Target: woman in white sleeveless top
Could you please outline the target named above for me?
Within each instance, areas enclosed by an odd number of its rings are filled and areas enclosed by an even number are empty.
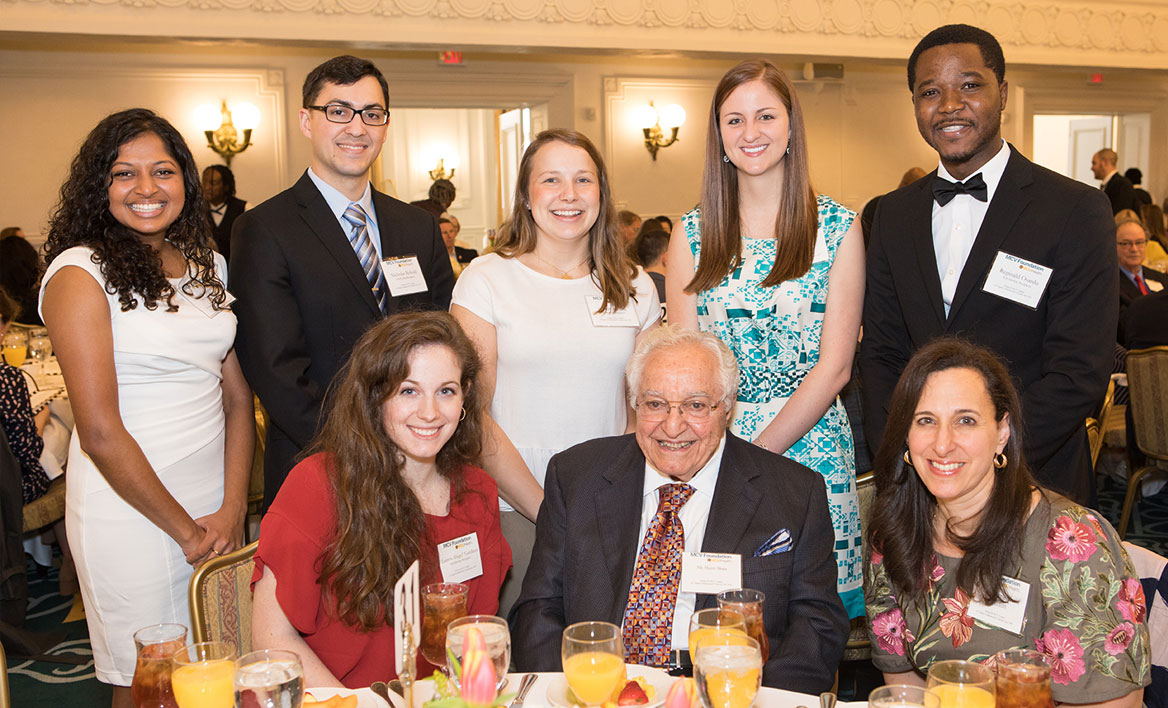
[[[241,546],[254,433],[252,398],[232,350],[236,321],[229,308],[224,258],[211,250],[195,163],[179,132],[149,110],[133,109],[108,116],[91,132],[74,160],[50,226],[40,306],[59,360],[77,420],[69,457],[66,523],[81,585],[98,679],[114,685],[113,706],[129,706],[135,657],[132,633],[140,627],[159,622],[190,624],[185,590],[194,565]]]

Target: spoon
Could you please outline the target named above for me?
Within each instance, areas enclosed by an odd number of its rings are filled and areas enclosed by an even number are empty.
[[[820,704],[821,708],[835,708],[837,701],[837,696],[831,692],[825,692],[820,694]]]
[[[371,684],[370,688],[372,691],[383,699],[391,706],[393,705],[389,695],[389,689],[387,683],[382,681],[376,681]]]

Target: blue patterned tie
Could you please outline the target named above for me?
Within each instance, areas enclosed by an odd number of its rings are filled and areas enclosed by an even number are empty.
[[[627,663],[661,667],[667,665],[672,639],[672,629],[681,572],[681,561],[684,548],[684,529],[678,513],[696,490],[688,484],[668,484],[659,488],[659,503],[657,512],[650,524],[642,543],[634,568],[623,625],[623,637]]]
[[[368,231],[366,214],[359,204],[351,203],[346,210],[343,217],[353,228],[348,237],[351,246],[356,254],[382,314],[388,314],[388,286],[383,273],[371,238]]]

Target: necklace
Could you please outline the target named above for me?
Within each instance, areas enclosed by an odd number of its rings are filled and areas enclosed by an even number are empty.
[[[589,257],[586,257],[580,262],[566,270],[561,269],[542,258],[533,250],[531,254],[542,263],[560,274],[558,278],[566,280],[572,279],[569,274],[578,268],[589,260]]]

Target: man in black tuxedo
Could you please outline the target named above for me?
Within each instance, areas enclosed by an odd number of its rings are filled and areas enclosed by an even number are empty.
[[[1148,233],[1141,220],[1133,214],[1129,215],[1123,214],[1116,216],[1116,235],[1117,255],[1120,267],[1119,290],[1119,321],[1116,341],[1123,345],[1125,338],[1126,315],[1130,305],[1136,300],[1150,294],[1162,292],[1168,284],[1168,276],[1149,268],[1143,268],[1142,264],[1145,258]]]
[[[1110,148],[1103,148],[1092,156],[1091,169],[1094,177],[1102,182],[1101,187],[1110,202],[1113,214],[1117,214],[1124,209],[1131,209],[1138,213],[1140,206],[1133,184],[1123,175],[1118,173],[1117,166],[1118,155]]]
[[[409,309],[448,309],[454,278],[434,217],[372,189],[368,174],[385,141],[389,116],[387,83],[373,63],[350,56],[339,56],[315,68],[305,80],[299,128],[312,144],[312,165],[295,185],[239,217],[232,235],[233,255],[229,265],[231,289],[238,299],[233,308],[239,319],[236,348],[244,373],[269,414],[265,459],[265,508],[269,505],[298,455],[315,434],[329,384],[366,328],[388,314]]]
[[[882,197],[874,221],[869,251],[861,358],[868,439],[876,444],[881,440],[891,394],[906,363],[915,350],[939,335],[961,335],[1003,356],[1020,389],[1025,417],[1023,446],[1031,468],[1043,484],[1084,503],[1092,498],[1091,471],[1084,422],[1103,398],[1111,368],[1118,271],[1113,245],[1114,223],[1104,194],[1031,163],[1001,139],[1000,121],[1006,102],[1005,62],[998,42],[986,31],[966,25],[949,25],[930,32],[917,46],[908,62],[908,78],[919,131],[940,156],[940,165],[933,175]]]
[[[739,375],[733,355],[713,334],[665,326],[647,333],[628,363],[627,378],[637,417],[635,434],[592,440],[564,451],[550,460],[532,555],[519,600],[510,615],[515,663],[523,671],[561,671],[561,633],[568,624],[597,619],[623,626],[627,661],[666,667],[687,666],[688,621],[694,610],[716,606],[716,591],[743,586],[765,592],[763,619],[771,653],[763,671],[763,685],[816,694],[831,688],[849,630],[848,619],[838,595],[833,533],[823,479],[815,472],[727,433]],[[717,576],[721,587],[695,588],[681,570],[682,556],[700,552],[732,555],[741,565],[740,572]],[[671,555],[655,556],[656,527],[675,522],[683,534]],[[677,508],[667,509],[665,499],[675,487],[686,491]],[[653,650],[645,649],[652,636]]]
[[[210,165],[203,171],[201,181],[208,209],[207,214],[212,224],[212,233],[216,248],[229,263],[230,259],[230,239],[234,222],[246,210],[246,202],[236,197],[236,183],[232,172],[226,165]]]

